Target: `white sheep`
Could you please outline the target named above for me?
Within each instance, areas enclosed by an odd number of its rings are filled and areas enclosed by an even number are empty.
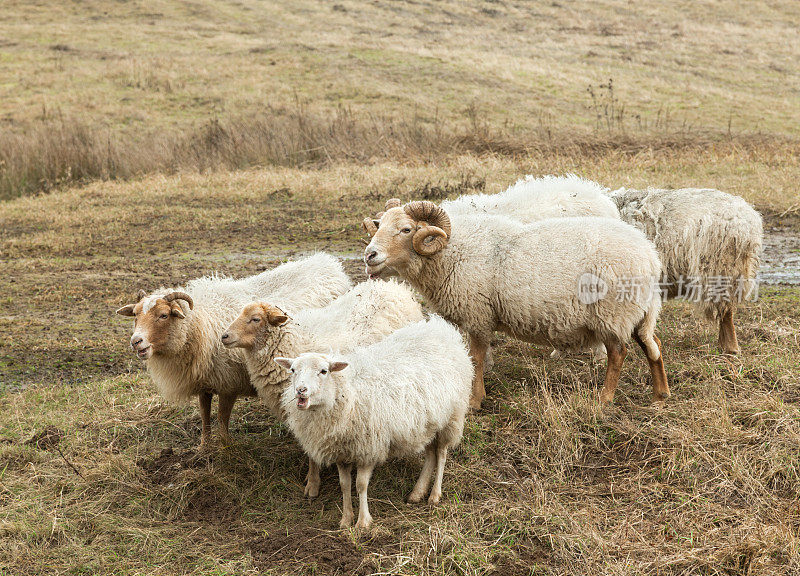
[[[739,347],[733,322],[734,313],[738,303],[753,295],[757,289],[756,280],[763,237],[763,226],[760,214],[741,198],[714,189],[634,190],[624,188],[608,193],[618,206],[622,219],[643,231],[654,243],[660,255],[663,267],[666,292],[670,298],[681,297],[691,300],[709,318],[719,321],[719,346],[723,353],[738,354]]]
[[[219,337],[245,304],[257,298],[267,298],[279,303],[288,310],[323,306],[346,291],[351,284],[340,262],[332,256],[321,253],[297,261],[286,263],[263,273],[239,280],[214,276],[192,280],[184,287],[159,290],[149,295],[140,290],[138,303],[125,305],[116,312],[121,315],[135,317],[134,331],[130,343],[137,356],[146,363],[148,371],[160,391],[169,401],[184,402],[194,395],[199,397],[202,423],[201,449],[210,446],[210,414],[213,394],[219,395],[219,429],[222,440],[229,440],[228,427],[231,411],[238,396],[255,395],[241,352],[225,350]]]
[[[445,200],[440,205],[451,217],[482,214],[508,217],[524,223],[530,223],[545,219],[557,217],[588,216],[619,218],[619,212],[615,204],[606,194],[607,189],[595,182],[570,174],[559,176],[547,176],[537,177],[527,175],[500,193],[463,195],[453,200]],[[361,225],[372,237],[384,212],[379,212],[375,218],[365,218]],[[386,210],[401,206],[400,199],[390,199],[386,204]]]
[[[560,176],[550,176],[535,177],[529,174],[502,192],[495,194],[484,194],[464,195],[452,200],[445,200],[439,205],[452,217],[460,215],[483,214],[506,216],[524,223],[529,223],[555,217],[590,216],[618,218],[619,214],[616,206],[605,193],[606,189],[598,183],[570,174]]]
[[[268,303],[258,302],[248,304],[221,337],[224,347],[242,349],[252,385],[260,398],[274,415],[282,420],[285,416],[281,406],[281,396],[289,381],[289,375],[272,361],[277,356],[296,356],[305,352],[348,352],[356,347],[371,344],[401,327],[424,318],[421,307],[407,287],[396,282],[367,281],[356,286],[323,308],[301,310],[291,316],[278,307]],[[310,459],[305,494],[313,498],[318,495],[320,482],[318,464]]]
[[[356,528],[367,529],[372,521],[368,508],[367,489],[374,467],[389,459],[425,452],[425,461],[419,477],[408,498],[409,502],[419,502],[427,492],[434,468],[437,474],[428,500],[431,505],[439,502],[447,450],[460,443],[474,370],[463,340],[457,329],[438,316],[433,316],[428,320],[415,323],[398,330],[379,342],[344,355],[303,354],[295,359],[279,357],[274,361],[292,372],[292,385],[284,391],[283,402],[287,424],[307,454],[322,464],[337,464],[343,497],[343,512],[340,527],[349,527],[353,519],[351,496],[351,466],[356,465],[356,487],[359,498],[359,515]]]
[[[493,330],[500,330],[520,339],[564,349],[592,348],[604,343],[608,350],[608,368],[600,400],[612,401],[627,344],[632,335],[646,353],[652,374],[654,400],[662,400],[670,395],[661,355],[660,342],[653,332],[662,303],[652,286],[661,275],[661,265],[654,246],[640,231],[620,221],[608,218],[556,218],[525,225],[502,216],[474,215],[454,217],[452,221],[445,210],[431,202],[419,201],[387,210],[364,255],[369,277],[376,277],[389,267],[414,286],[437,311],[470,334],[470,352],[476,365],[471,406],[478,409],[485,395],[482,373],[485,355]]]

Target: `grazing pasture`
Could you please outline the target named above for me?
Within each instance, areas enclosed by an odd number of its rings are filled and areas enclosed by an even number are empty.
[[[442,2],[139,2],[9,2],[3,3],[0,25],[0,316],[0,575],[43,574],[443,574],[787,575],[800,573],[800,138],[798,6],[795,2]],[[342,501],[335,468],[324,469],[319,499],[303,499],[306,458],[290,435],[254,398],[238,401],[231,420],[232,445],[199,455],[200,417],[196,404],[177,406],[164,402],[128,346],[132,322],[113,313],[140,290],[175,285],[212,271],[241,277],[320,249],[340,255],[353,281],[364,281],[360,221],[390,198],[439,200],[467,193],[500,191],[523,175],[574,172],[612,187],[714,187],[742,196],[764,214],[765,227],[764,279],[758,301],[744,305],[736,318],[741,356],[719,356],[716,331],[681,301],[666,302],[657,328],[673,395],[662,408],[650,407],[649,370],[640,357],[627,360],[614,404],[603,409],[596,400],[605,367],[580,354],[551,359],[549,351],[496,335],[483,410],[468,415],[463,442],[448,458],[440,506],[405,505],[423,458],[396,461],[377,468],[369,487],[374,529],[365,534],[338,530]]]

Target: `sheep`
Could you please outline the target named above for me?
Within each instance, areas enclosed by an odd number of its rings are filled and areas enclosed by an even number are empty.
[[[339,527],[348,528],[353,520],[351,497],[351,467],[356,466],[356,487],[359,498],[359,513],[356,529],[368,529],[372,521],[367,502],[367,488],[374,468],[388,459],[425,452],[424,466],[407,501],[418,503],[427,492],[434,469],[437,473],[427,502],[433,505],[438,503],[442,494],[442,480],[447,451],[460,442],[468,405],[473,369],[464,341],[457,329],[438,316],[401,328],[379,342],[344,355],[305,353],[296,358],[276,357],[275,362],[291,372],[291,385],[284,391],[282,399],[287,424],[307,454],[321,464],[337,464],[343,497],[343,513]]]
[[[506,216],[524,223],[529,223],[554,217],[589,216],[619,218],[619,213],[615,204],[605,194],[606,189],[598,183],[570,174],[560,176],[545,176],[537,178],[531,175],[527,175],[502,192],[490,195],[484,194],[464,195],[452,200],[444,200],[440,206],[452,217],[460,215],[483,214]]]
[[[693,301],[709,320],[717,320],[719,324],[719,348],[725,354],[738,354],[740,350],[733,321],[734,314],[738,303],[754,294],[757,287],[756,280],[763,237],[763,226],[760,214],[741,198],[714,189],[634,190],[621,188],[608,194],[616,202],[623,220],[643,231],[654,243],[660,255],[664,270],[665,291],[670,298],[683,297]]]
[[[251,382],[259,396],[274,416],[284,419],[280,398],[288,383],[288,375],[272,361],[275,356],[297,355],[304,352],[319,352],[331,350],[346,352],[356,347],[370,344],[399,328],[423,318],[421,307],[407,287],[394,281],[385,282],[367,281],[356,286],[324,308],[302,310],[291,317],[280,308],[271,304],[259,302],[248,304],[220,338],[225,348],[242,350]],[[310,459],[305,492],[312,499],[318,495],[320,483],[318,464]]]
[[[482,214],[508,217],[524,223],[530,223],[554,217],[589,216],[619,218],[619,212],[614,202],[606,195],[607,189],[599,184],[572,174],[568,174],[561,176],[544,176],[537,178],[529,174],[498,194],[483,194],[463,195],[453,200],[445,200],[440,205],[451,217]],[[372,236],[376,230],[383,212],[379,212],[374,218],[365,218],[361,226]],[[401,206],[401,200],[394,198],[387,201],[385,210]]]
[[[210,448],[210,414],[213,394],[219,395],[219,430],[222,441],[227,441],[230,415],[237,396],[255,396],[242,354],[222,348],[220,335],[245,304],[258,297],[271,299],[291,310],[323,306],[350,288],[351,284],[340,262],[332,256],[320,253],[304,259],[287,263],[257,275],[237,280],[215,276],[210,276],[192,280],[184,287],[157,290],[149,295],[142,290],[136,303],[126,305],[117,310],[117,314],[135,317],[134,331],[129,343],[137,356],[146,363],[147,369],[162,395],[170,401],[184,402],[194,396],[199,397],[202,425],[200,450]]]
[[[654,401],[662,401],[670,395],[659,343],[654,331],[661,305],[653,285],[661,275],[661,265],[654,246],[640,231],[616,219],[585,217],[554,218],[526,225],[502,216],[462,215],[451,220],[446,211],[430,201],[418,201],[386,210],[364,255],[367,274],[375,278],[391,267],[422,294],[436,311],[470,334],[470,352],[476,366],[471,406],[478,410],[484,397],[483,367],[486,350],[495,329],[529,342],[547,344],[560,349],[580,349],[605,344],[608,351],[608,367],[600,398],[603,403],[612,402],[630,336],[644,350],[651,369]]]

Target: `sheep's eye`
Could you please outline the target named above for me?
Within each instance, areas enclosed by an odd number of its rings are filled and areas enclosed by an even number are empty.
[[[294,368],[290,368],[290,372],[293,373],[295,372]]]
[[[163,312],[160,316],[160,319],[165,320],[168,318],[168,314],[164,313]]]
[[[320,374],[325,375],[329,372],[328,371],[327,369],[322,369],[320,372]]]
[[[401,229],[401,231],[402,233],[407,234],[411,232],[411,228],[409,227],[405,227]]]
[[[262,320],[258,317],[255,317],[250,320],[250,321],[254,323],[258,323]]]

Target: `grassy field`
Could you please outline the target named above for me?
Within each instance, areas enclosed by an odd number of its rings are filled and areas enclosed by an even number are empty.
[[[648,370],[642,354],[630,352],[614,407],[599,408],[595,390],[605,370],[580,354],[552,360],[548,351],[498,337],[485,410],[469,417],[464,441],[448,462],[440,507],[404,505],[422,461],[397,461],[377,469],[370,487],[375,528],[369,535],[339,532],[340,491],[334,470],[324,471],[321,497],[312,503],[302,498],[305,459],[287,431],[252,400],[238,403],[231,423],[234,445],[198,456],[200,417],[196,405],[174,406],[163,401],[127,345],[131,322],[113,313],[139,290],[179,284],[206,272],[249,275],[315,249],[339,253],[354,280],[363,280],[358,223],[390,197],[436,200],[464,193],[500,191],[522,175],[574,172],[610,186],[712,186],[744,196],[764,214],[767,234],[800,237],[800,73],[800,7],[794,1],[606,2],[265,2],[89,1],[3,2],[0,23],[0,199],[0,278],[0,576],[36,574],[215,575],[253,574],[554,575],[795,575],[800,565],[800,287],[762,286],[761,299],[743,308],[738,324],[742,356],[730,359],[716,354],[716,332],[681,303],[666,304],[659,326],[673,397],[662,409],[649,406]]]

